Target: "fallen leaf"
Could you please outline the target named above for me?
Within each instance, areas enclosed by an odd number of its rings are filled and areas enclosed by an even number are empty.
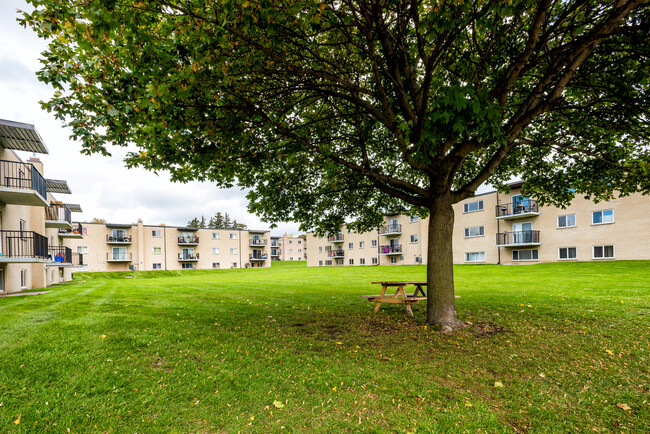
[[[541,378],[545,378],[545,374],[543,373],[539,373],[539,375]]]
[[[104,334],[100,336],[101,339],[105,339],[107,336]]]
[[[332,391],[336,391],[337,389],[337,388],[335,385],[332,389]]]
[[[466,401],[465,404],[466,407],[473,407],[473,403],[472,405],[469,401]]]
[[[274,402],[273,400],[273,404],[276,408],[280,409],[284,407],[286,405],[281,402],[276,400]]]
[[[17,425],[20,424],[21,415],[19,414],[17,419],[14,421],[12,422]]]
[[[631,409],[627,404],[621,403],[617,403],[616,406],[621,409],[626,411],[630,411]]]
[[[504,386],[502,382],[498,381],[497,380],[494,384],[494,387],[497,388],[504,388]]]
[[[605,350],[608,354],[613,355],[614,354],[613,351],[609,350]]]
[[[336,342],[337,345],[341,345],[344,343],[340,342]]]

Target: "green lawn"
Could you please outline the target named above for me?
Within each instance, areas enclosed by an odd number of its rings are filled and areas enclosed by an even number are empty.
[[[387,306],[374,315],[372,305],[358,296],[379,292],[368,282],[385,279],[424,279],[426,268],[419,266],[310,268],[292,262],[266,269],[135,273],[133,279],[124,279],[124,273],[78,275],[86,282],[65,284],[46,295],[0,298],[0,432],[26,431],[81,432],[276,432],[284,429],[291,432],[382,431],[398,432],[557,431],[650,431],[650,263],[625,262],[541,264],[529,266],[456,266],[458,316],[472,326],[448,336],[424,326],[425,304],[414,307],[415,318],[408,317],[400,306]]]

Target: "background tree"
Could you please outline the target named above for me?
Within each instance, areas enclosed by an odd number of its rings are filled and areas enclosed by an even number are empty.
[[[198,217],[195,217],[186,224],[186,227],[193,228],[200,228],[200,219],[199,221]]]
[[[122,146],[133,143],[140,149],[127,157],[127,165],[170,171],[174,180],[210,180],[225,188],[236,184],[249,189],[249,209],[268,222],[290,220],[302,222],[302,229],[335,230],[348,218],[350,230],[367,230],[379,226],[386,211],[430,216],[428,232],[428,321],[452,328],[458,325],[454,300],[452,257],[453,204],[472,196],[485,181],[502,189],[511,177],[525,178],[524,194],[535,196],[542,203],[567,204],[576,193],[598,200],[649,188],[648,147],[649,2],[642,0],[617,1],[553,0],[380,1],[154,0],[139,2],[85,2],[54,0],[29,0],[38,8],[23,20],[50,42],[39,78],[57,89],[54,97],[43,105],[72,128],[72,138],[82,142],[86,153],[108,153],[107,144]]]
[[[223,217],[224,216],[220,213],[222,212],[216,212],[210,220],[208,226],[209,227],[211,228],[222,229],[224,228]]]
[[[91,221],[91,223],[106,223],[106,219],[102,218],[100,218],[94,217]]]

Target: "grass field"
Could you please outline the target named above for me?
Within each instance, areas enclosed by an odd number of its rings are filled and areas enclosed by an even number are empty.
[[[448,336],[424,326],[426,305],[415,306],[415,318],[409,318],[399,306],[383,307],[378,315],[360,295],[378,293],[370,281],[393,279],[425,279],[424,266],[309,268],[289,262],[267,269],[135,273],[134,279],[124,279],[124,273],[78,275],[86,282],[60,285],[47,295],[0,298],[0,432],[158,432],[334,432],[339,431],[452,432],[650,431],[650,266],[649,262],[550,263],[527,266],[459,266],[455,268],[458,316],[472,326]]]

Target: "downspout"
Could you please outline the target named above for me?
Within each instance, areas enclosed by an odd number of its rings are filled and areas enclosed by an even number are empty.
[[[168,269],[167,260],[167,253],[166,249],[167,245],[166,230],[166,226],[163,226],[163,243],[164,255],[165,271],[169,270]]]

